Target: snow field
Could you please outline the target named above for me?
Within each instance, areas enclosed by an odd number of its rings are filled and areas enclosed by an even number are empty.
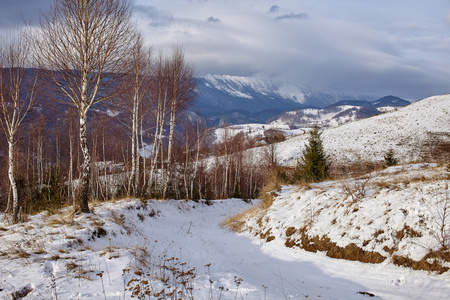
[[[283,186],[278,195],[260,220],[256,212],[246,225],[264,231],[269,230],[274,239],[269,242],[247,231],[237,234],[222,228],[221,223],[232,216],[250,208],[257,212],[258,200],[252,204],[236,199],[197,203],[190,201],[166,201],[127,199],[113,202],[95,203],[92,214],[74,215],[70,209],[64,209],[53,215],[42,213],[31,217],[29,222],[15,225],[0,222],[0,297],[9,300],[14,292],[28,290],[26,299],[131,299],[133,289],[139,284],[142,291],[164,292],[162,299],[175,289],[186,299],[286,299],[366,299],[371,295],[383,299],[445,299],[450,293],[450,278],[448,272],[441,274],[394,266],[390,260],[391,255],[383,250],[384,246],[392,247],[395,243],[394,237],[407,226],[420,233],[420,237],[411,235],[409,231],[396,241],[398,249],[393,253],[419,259],[431,248],[435,249],[440,245],[432,233],[437,231],[433,209],[448,187],[449,180],[443,177],[443,167],[435,164],[418,164],[393,167],[371,175],[364,196],[355,200],[343,190],[344,184],[353,188],[362,178],[320,183],[305,187]],[[382,253],[388,258],[380,264],[372,264],[328,258],[323,252],[311,253],[297,247],[286,247],[286,230],[290,227],[300,228],[309,223],[308,235],[325,235],[342,247],[352,242],[365,249]],[[187,282],[183,284],[173,278],[175,274]],[[294,239],[298,233],[289,236]]]

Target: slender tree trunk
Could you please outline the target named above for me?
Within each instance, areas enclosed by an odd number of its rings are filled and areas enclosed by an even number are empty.
[[[131,122],[132,120],[131,131],[131,155],[132,159],[131,174],[129,178],[128,187],[128,196],[137,194],[136,193],[136,172],[137,140],[137,97],[138,97],[135,90],[135,94],[133,98],[133,104]]]
[[[143,175],[142,182],[141,193],[143,194],[145,193],[146,175],[146,149],[144,144],[143,133],[143,119],[141,119],[140,124],[140,143],[143,150],[143,167],[142,165]]]
[[[72,202],[74,198],[73,191],[73,137],[71,124],[70,123],[69,136],[69,165],[68,184],[68,198],[70,202]],[[73,204],[75,208],[75,203],[73,203]]]
[[[163,182],[163,199],[167,198],[166,197],[167,190],[168,186],[168,183],[171,178],[172,174],[171,175],[172,163],[173,142],[174,136],[175,121],[176,113],[175,111],[176,107],[176,101],[175,99],[171,101],[170,116],[170,122],[169,137],[167,155],[167,173]]]
[[[102,151],[104,166],[104,177],[105,195],[105,199],[109,199],[109,192],[111,188],[110,178],[107,175],[106,157],[105,152],[105,130],[103,127]]]
[[[164,160],[163,162],[163,155],[161,150],[161,155],[159,153],[162,148],[162,135],[164,127],[165,119],[164,115],[165,113],[165,106],[166,98],[158,97],[157,119],[156,124],[154,142],[152,154],[152,158],[151,165],[149,183],[149,188],[148,186],[149,192],[153,187],[153,180],[154,174],[159,156],[161,156],[161,173],[162,172]],[[162,91],[158,94],[162,95]]]
[[[8,157],[8,174],[12,191],[13,197],[12,205],[13,209],[13,222],[16,223],[18,222],[19,204],[17,185],[14,176],[14,143],[13,136],[10,136],[8,143],[9,154]]]
[[[81,212],[86,213],[90,212],[88,204],[89,200],[90,171],[91,165],[91,154],[87,142],[87,117],[86,112],[82,111],[84,112],[80,112],[80,142],[81,148],[83,155],[84,161],[82,167],[82,176],[80,185],[79,208]]]
[[[155,128],[154,141],[151,154],[151,162],[148,187],[150,193],[153,188],[153,179],[159,152],[159,139],[160,133],[159,135],[160,127],[160,119],[161,117],[162,119],[160,106],[158,104],[157,115],[156,125]]]

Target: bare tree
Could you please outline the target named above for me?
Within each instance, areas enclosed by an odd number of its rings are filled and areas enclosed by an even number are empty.
[[[48,13],[41,16],[41,27],[33,37],[33,44],[36,55],[35,59],[39,67],[45,71],[45,77],[67,101],[76,107],[79,115],[79,124],[80,144],[84,159],[80,186],[79,209],[83,212],[90,212],[88,207],[91,161],[91,155],[87,140],[87,123],[89,110],[97,103],[110,100],[123,90],[125,83],[123,77],[129,71],[130,63],[137,35],[135,26],[131,21],[132,12],[130,0],[54,0]]]
[[[168,181],[171,179],[174,136],[177,115],[186,109],[193,101],[196,94],[195,90],[196,86],[193,69],[187,62],[184,56],[184,52],[181,47],[176,47],[173,51],[172,55],[168,64],[169,70],[168,68],[169,86],[168,86],[170,101],[170,108],[169,133],[167,157],[168,172],[163,181],[163,198],[167,197],[166,196]]]
[[[140,168],[139,159],[139,135],[143,136],[142,127],[139,131],[139,125],[142,125],[143,119],[149,108],[149,99],[148,95],[149,89],[149,84],[151,77],[151,49],[145,49],[142,42],[142,38],[139,37],[133,52],[132,69],[130,73],[128,92],[124,94],[123,101],[123,106],[127,116],[127,120],[124,124],[130,129],[131,145],[131,172],[128,185],[128,194],[136,195],[140,189],[139,184],[139,172]]]
[[[168,86],[166,73],[167,67],[167,63],[162,54],[160,54],[154,65],[153,79],[152,79],[150,88],[152,99],[151,98],[152,109],[151,107],[152,115],[155,120],[153,143],[152,150],[150,156],[151,156],[150,171],[148,185],[148,192],[152,192],[157,164],[159,158],[161,155],[161,161],[163,161],[162,149],[163,145],[163,133],[167,118],[168,96],[167,86]]]
[[[1,107],[0,120],[1,127],[5,133],[8,144],[8,174],[13,196],[12,211],[14,224],[18,222],[19,205],[18,192],[14,174],[14,158],[16,138],[19,128],[22,124],[27,114],[30,110],[35,99],[36,84],[37,76],[36,72],[32,70],[28,71],[26,68],[29,62],[29,46],[21,30],[14,36],[10,35],[9,37],[2,40],[0,48],[0,103]],[[8,209],[12,206],[9,200]]]

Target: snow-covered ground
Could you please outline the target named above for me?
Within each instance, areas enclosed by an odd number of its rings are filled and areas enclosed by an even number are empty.
[[[329,204],[341,202],[339,194],[344,182],[325,182],[303,192],[295,187],[284,187],[261,224],[271,228],[274,240],[267,242],[247,232],[236,234],[222,228],[221,223],[230,216],[257,205],[257,200],[250,204],[238,199],[196,203],[191,201],[165,201],[128,199],[112,202],[93,204],[93,214],[73,215],[69,208],[52,215],[42,213],[34,216],[27,222],[16,225],[0,224],[0,298],[11,299],[14,292],[30,290],[25,299],[131,299],[130,289],[140,284],[141,291],[165,291],[163,299],[172,299],[168,294],[176,288],[185,300],[193,295],[193,299],[368,299],[372,294],[377,299],[446,299],[450,293],[450,275],[448,271],[441,275],[394,266],[389,259],[380,264],[370,264],[329,258],[323,253],[312,253],[296,247],[285,247],[285,228],[291,226],[299,227],[311,216],[318,234],[325,234],[342,244],[370,239],[380,222],[385,222],[386,246],[390,241],[389,232],[406,224],[424,233],[422,240],[413,240],[408,237],[398,243],[399,252],[420,256],[422,245],[437,242],[420,224],[421,217],[426,222],[432,214],[426,202],[438,198],[448,180],[442,179],[443,168],[435,165],[413,165],[388,169],[374,176],[365,198],[357,203],[358,210],[344,206],[348,213],[325,208]],[[385,244],[372,242],[366,245],[377,252]],[[419,184],[426,179],[412,180],[420,175],[435,179],[424,185]],[[171,276],[181,276],[186,282],[177,285]],[[394,187],[388,193],[376,179]],[[331,211],[341,216],[333,223]],[[359,181],[346,180],[346,184],[353,185]],[[248,225],[254,224],[255,219],[250,219]]]
[[[305,133],[305,130],[302,129],[290,130],[288,125],[268,124],[244,124],[240,125],[234,125],[228,126],[224,128],[218,128],[214,130],[215,139],[215,143],[222,143],[226,136],[228,139],[241,133],[249,138],[264,137],[264,132],[267,130],[278,130],[286,136],[296,135]]]

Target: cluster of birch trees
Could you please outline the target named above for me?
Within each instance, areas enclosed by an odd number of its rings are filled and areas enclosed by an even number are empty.
[[[93,162],[92,146],[105,145],[105,139],[111,139],[114,133],[107,129],[109,136],[102,135],[103,141],[98,141],[99,135],[93,136],[91,127],[96,123],[88,119],[104,108],[104,104],[128,117],[123,119],[123,123],[129,127],[130,147],[121,146],[124,158],[122,162],[128,164],[128,156],[131,156],[131,168],[126,193],[135,195],[154,188],[157,179],[161,181],[156,191],[165,198],[173,171],[173,152],[177,119],[182,111],[194,100],[195,84],[192,68],[187,64],[182,48],[175,48],[171,55],[160,54],[156,59],[144,45],[141,35],[132,21],[132,10],[130,0],[55,0],[48,13],[41,15],[39,27],[27,26],[2,39],[0,54],[1,72],[0,76],[1,124],[8,146],[8,187],[3,186],[2,195],[8,194],[7,210],[12,212],[14,222],[18,221],[20,202],[15,172],[18,161],[17,140],[20,133],[30,141],[35,138],[30,131],[36,124],[42,111],[54,111],[42,127],[47,128],[49,123],[62,119],[69,129],[68,138],[69,149],[68,174],[69,187],[68,194],[73,194],[74,203],[81,212],[89,212],[88,202],[92,195],[92,184],[93,167],[102,168]],[[35,157],[43,155],[30,150],[30,161],[34,162],[32,173],[38,172],[41,179],[26,185],[36,185],[41,189],[46,185],[43,178],[52,169],[57,168],[56,173],[62,171],[52,158],[51,168],[44,168],[43,159],[39,162]],[[140,169],[139,150],[146,132],[154,130],[148,179],[145,165]],[[41,139],[34,148],[42,150],[47,139],[40,133]],[[79,168],[74,167],[75,148],[77,148]],[[55,153],[58,161],[61,153]],[[96,152],[97,163],[100,155]],[[64,110],[61,105],[69,105]],[[78,142],[73,140],[78,135]]]
[[[2,131],[0,137],[0,208],[6,210],[14,222],[20,221],[20,212],[28,213],[69,204],[81,212],[90,212],[89,200],[126,196],[185,199],[211,199],[235,197],[253,198],[262,184],[265,171],[251,156],[244,156],[243,151],[253,146],[252,141],[242,136],[226,136],[223,143],[212,145],[207,139],[208,130],[203,120],[186,112],[197,94],[193,68],[187,64],[182,47],[174,47],[171,52],[154,54],[151,48],[145,46],[142,36],[132,21],[131,0],[54,0],[48,13],[41,15],[39,26],[26,25],[2,39],[0,46],[0,123]]]

